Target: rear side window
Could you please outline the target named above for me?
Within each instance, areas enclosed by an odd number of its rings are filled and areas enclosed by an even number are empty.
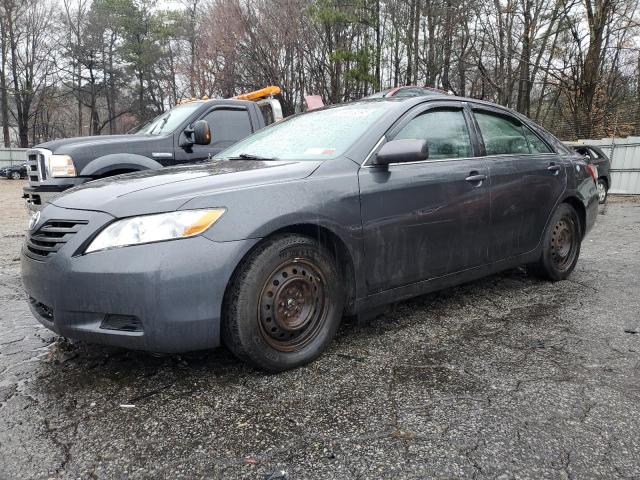
[[[487,155],[522,154],[530,154],[528,143],[523,130],[522,125],[513,121],[506,117],[483,112],[475,112],[475,116],[481,132]]]
[[[434,110],[422,114],[412,119],[393,139],[424,139],[428,142],[429,154],[429,159],[462,158],[472,157],[472,149],[468,130],[462,110]]]
[[[524,131],[529,144],[531,154],[532,153],[553,153],[549,146],[544,142],[527,126],[523,126]]]
[[[212,136],[211,146],[224,148],[231,145],[239,140],[248,136],[252,133],[251,125],[249,115],[246,110],[228,109],[217,109],[208,113],[204,118],[208,122]]]

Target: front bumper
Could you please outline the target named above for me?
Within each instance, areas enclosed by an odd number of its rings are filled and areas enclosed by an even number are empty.
[[[44,260],[37,260],[24,246],[22,253],[22,276],[25,289],[29,297],[32,313],[46,327],[63,336],[85,341],[135,349],[169,353],[211,348],[220,345],[220,320],[224,291],[236,265],[257,240],[248,240],[229,242],[214,242],[202,236],[178,240],[114,249],[83,255],[79,254],[95,232],[113,219],[106,213],[64,209],[48,204],[42,211],[39,226],[51,219],[61,220],[70,219],[89,222],[53,255]],[[112,319],[137,319],[139,328],[119,330],[105,320]]]
[[[89,178],[77,177],[68,177],[70,178],[57,179],[49,181],[44,181],[35,186],[29,185],[23,188],[23,197],[26,201],[27,207],[30,211],[38,211],[47,203],[52,199],[63,192],[75,186],[86,182],[90,180]]]

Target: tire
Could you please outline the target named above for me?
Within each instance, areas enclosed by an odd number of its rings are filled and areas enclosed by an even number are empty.
[[[532,266],[534,271],[544,278],[554,281],[566,279],[574,269],[579,257],[582,237],[581,224],[575,209],[570,204],[562,203],[555,210],[544,232],[543,239],[542,253],[538,262]]]
[[[599,199],[599,204],[603,204],[606,203],[608,192],[607,184],[605,180],[601,178],[602,179],[598,179],[597,184],[598,193]]]
[[[20,180],[21,178],[21,176],[19,172],[17,171],[15,171],[11,173],[11,179],[16,180]]]
[[[298,367],[317,358],[332,340],[339,326],[344,308],[345,296],[342,276],[335,258],[322,245],[312,238],[297,234],[285,234],[267,240],[245,258],[235,272],[225,295],[222,326],[222,339],[227,348],[238,358],[260,369],[272,372],[278,372]]]

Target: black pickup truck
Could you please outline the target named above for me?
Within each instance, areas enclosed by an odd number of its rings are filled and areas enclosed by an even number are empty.
[[[278,101],[262,102],[229,99],[225,100],[199,100],[181,104],[167,111],[129,134],[119,135],[77,137],[51,141],[37,145],[27,152],[28,160],[27,164],[28,184],[22,192],[30,210],[37,210],[52,197],[67,189],[91,180],[142,170],[156,170],[164,167],[205,161],[232,144],[282,117]],[[198,132],[210,131],[209,136],[198,138]]]

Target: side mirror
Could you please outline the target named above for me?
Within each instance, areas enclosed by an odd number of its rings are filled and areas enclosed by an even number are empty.
[[[211,133],[210,128],[206,120],[197,120],[193,125],[193,131],[194,143],[200,145],[206,145],[210,144],[211,140]]]
[[[378,166],[386,166],[393,163],[401,163],[421,161],[428,159],[428,145],[425,139],[402,139],[388,142],[384,144],[377,154],[372,160],[371,164]]]
[[[189,147],[194,144],[201,145],[208,145],[211,141],[211,132],[207,120],[198,120],[189,127],[184,130],[180,144],[181,147]]]

